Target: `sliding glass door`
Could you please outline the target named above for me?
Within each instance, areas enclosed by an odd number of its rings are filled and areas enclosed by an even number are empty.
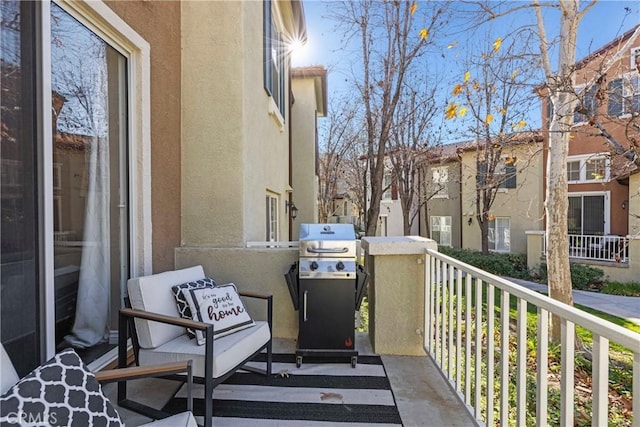
[[[109,344],[111,331],[117,329],[117,311],[120,306],[120,288],[128,273],[127,214],[127,163],[126,58],[57,5],[51,5],[51,64],[53,147],[53,211],[56,343],[58,347],[72,346],[79,349],[88,349]]]
[[[37,149],[36,90],[35,38],[37,33],[35,26],[37,2],[2,1],[0,5],[1,16],[0,59],[1,68],[0,123],[1,129],[0,166],[1,223],[0,240],[1,244],[0,299],[0,340],[13,361],[19,374],[23,375],[40,362],[42,348],[42,288],[40,284],[40,245],[38,239],[38,173],[39,153]]]
[[[1,235],[0,338],[20,374],[27,373],[54,350],[72,345],[88,363],[102,354],[116,341],[117,315],[129,271],[128,116],[128,58],[57,4],[45,2],[1,1],[1,53],[2,93],[0,97],[2,226]],[[50,46],[43,46],[42,40],[50,40]],[[43,88],[51,88],[50,94],[41,92]],[[49,113],[51,117],[51,132],[48,123]]]

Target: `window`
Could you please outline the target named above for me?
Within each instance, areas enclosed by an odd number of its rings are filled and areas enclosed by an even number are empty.
[[[502,188],[507,189],[512,188],[516,188],[517,182],[517,172],[515,164],[518,158],[514,157],[506,157],[503,161],[497,164],[492,177],[489,176],[489,172],[487,170],[487,165],[485,161],[480,162],[477,178],[477,182],[480,187],[486,186],[489,188]],[[496,184],[491,185],[491,181]]]
[[[436,167],[432,169],[432,179],[434,198],[448,198],[448,166],[443,166],[441,167]]]
[[[596,113],[597,107],[597,101],[596,97],[597,87],[592,85],[585,93],[584,88],[581,92],[577,107],[578,110],[574,112],[574,123],[586,122],[592,116]]]
[[[385,171],[384,175],[383,184],[383,191],[382,200],[391,200],[392,198],[392,175],[391,171]]]
[[[441,245],[447,246],[451,246],[451,222],[452,216],[431,216],[431,238],[437,242]]]
[[[640,111],[640,77],[635,73],[631,73],[626,76],[611,81],[608,86],[609,97],[608,102],[608,115],[615,117],[628,114],[636,113]]]
[[[284,46],[282,33],[278,29],[276,22],[276,16],[273,12],[271,0],[265,0],[263,4],[264,46],[264,86],[267,93],[271,96],[278,108],[283,118],[285,117],[285,77]]]
[[[498,217],[488,223],[488,242],[490,250],[498,252],[510,252],[510,217]]]
[[[639,74],[640,72],[640,47],[636,47],[631,49],[630,58],[630,66],[632,70],[636,70]]]
[[[597,155],[583,156],[573,156],[569,158],[567,165],[567,179],[569,183],[602,182],[609,180],[609,162],[607,158],[604,154],[595,154]]]
[[[279,230],[278,223],[278,197],[271,195],[266,195],[266,241],[274,242],[279,240],[278,231]]]

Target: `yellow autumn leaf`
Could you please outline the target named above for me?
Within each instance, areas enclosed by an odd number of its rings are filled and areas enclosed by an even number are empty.
[[[518,129],[521,129],[525,127],[526,125],[526,121],[522,120],[518,123]]]
[[[445,112],[445,118],[447,119],[451,119],[455,117],[456,117],[456,111],[458,107],[458,104],[454,104],[453,102],[450,102]]]
[[[493,115],[489,114],[487,114],[486,119],[485,121],[488,126],[493,120]]]
[[[411,14],[413,15],[416,11],[418,6],[417,2],[414,2],[411,7],[410,10]]]
[[[501,46],[502,40],[499,36],[493,44],[493,50],[494,52],[498,52]]]
[[[458,85],[460,84],[456,85],[455,85],[452,93],[454,94],[452,95],[460,95],[458,94],[462,93],[463,87],[463,85]]]
[[[458,45],[458,41],[453,42],[455,43],[449,43],[447,46],[448,49],[450,49]]]
[[[478,82],[474,82],[473,87],[475,89],[479,91],[481,89],[479,84]]]
[[[464,117],[468,111],[467,108],[463,107],[458,110],[458,116],[460,117]]]
[[[464,76],[464,80],[465,84],[470,79],[470,75],[471,76],[469,71],[467,71]]]
[[[428,37],[429,32],[426,28],[422,28],[424,29],[420,30],[420,38],[424,40]]]
[[[518,69],[514,70],[511,76],[512,79],[515,79],[518,75],[518,70],[516,70]]]
[[[502,115],[506,115],[507,111],[506,109],[502,108],[500,111],[500,112]]]

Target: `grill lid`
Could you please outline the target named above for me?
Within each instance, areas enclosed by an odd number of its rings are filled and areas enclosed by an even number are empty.
[[[354,226],[351,224],[302,224],[300,228],[300,257],[333,258],[354,258],[356,254],[356,238]]]
[[[324,241],[329,240],[333,241],[336,240],[347,241],[356,240],[355,228],[354,228],[353,224],[301,224],[300,229],[300,240],[313,240],[317,241],[324,240]]]

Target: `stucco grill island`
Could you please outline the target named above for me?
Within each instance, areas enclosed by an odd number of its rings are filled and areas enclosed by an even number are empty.
[[[355,347],[355,312],[360,308],[368,280],[368,274],[356,259],[356,239],[355,230],[352,224],[302,224],[300,228],[299,253],[299,260],[292,264],[285,276],[294,307],[298,312],[298,336],[296,350],[296,364],[299,368],[305,356],[336,357],[350,357],[352,367],[356,366],[358,353]]]

